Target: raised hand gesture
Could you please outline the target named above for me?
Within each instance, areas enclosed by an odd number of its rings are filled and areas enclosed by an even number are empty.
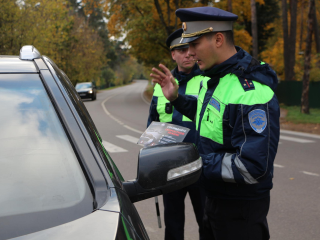
[[[162,64],[159,64],[159,66],[162,71],[161,71],[156,68],[152,68],[153,73],[149,74],[153,79],[151,80],[155,83],[157,83],[161,86],[164,96],[170,101],[174,101],[178,96],[178,89],[179,87],[169,69]]]

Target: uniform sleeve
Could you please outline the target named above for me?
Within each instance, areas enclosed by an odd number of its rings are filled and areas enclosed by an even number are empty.
[[[193,96],[181,94],[179,94],[177,99],[171,102],[174,107],[183,115],[187,116],[190,119],[194,121],[195,121],[195,117],[197,112],[197,98]]]
[[[159,121],[159,115],[157,111],[157,105],[158,97],[154,96],[153,95],[149,110],[149,114],[148,118],[147,127],[151,124],[152,121]]]
[[[208,178],[227,182],[243,184],[256,184],[262,181],[271,175],[273,171],[273,164],[276,154],[280,135],[279,122],[280,111],[277,99],[274,97],[271,101],[265,104],[260,104],[251,106],[245,105],[237,105],[230,108],[229,124],[232,128],[231,143],[235,152],[213,153],[203,156],[204,162],[204,175]]]

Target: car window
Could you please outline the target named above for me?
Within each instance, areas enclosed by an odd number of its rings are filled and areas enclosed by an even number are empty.
[[[78,83],[77,85],[76,83],[76,88],[77,90],[91,88],[92,86],[92,84],[90,83]]]
[[[107,167],[109,174],[112,179],[116,178],[116,181],[114,181],[114,184],[120,183],[124,180],[121,174],[110,156],[105,149],[102,143],[102,139],[98,132],[96,127],[90,116],[87,110],[79,96],[74,89],[72,84],[67,75],[63,72],[49,59],[48,60],[53,68],[55,73],[63,86],[66,91],[76,110],[84,124],[92,140],[95,144],[95,146],[103,159]]]
[[[13,224],[0,224],[1,239],[6,239],[52,227],[85,216],[93,211],[93,198],[79,162],[38,74],[0,74],[0,193],[0,221]],[[29,219],[33,221],[31,225]]]

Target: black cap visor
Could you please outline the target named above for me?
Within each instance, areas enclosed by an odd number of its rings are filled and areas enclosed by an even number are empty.
[[[183,37],[180,43],[189,43],[203,36],[203,34],[199,35],[194,37],[184,38]]]
[[[178,49],[190,48],[189,47],[189,45],[187,44],[185,45],[184,45],[172,48],[171,51]]]

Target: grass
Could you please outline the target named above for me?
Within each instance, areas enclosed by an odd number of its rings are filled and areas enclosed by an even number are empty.
[[[288,112],[285,120],[294,123],[311,123],[315,124],[320,123],[320,109],[311,108],[310,110],[310,114],[302,114],[300,111],[300,106],[287,106],[281,105],[280,107],[287,110]]]

